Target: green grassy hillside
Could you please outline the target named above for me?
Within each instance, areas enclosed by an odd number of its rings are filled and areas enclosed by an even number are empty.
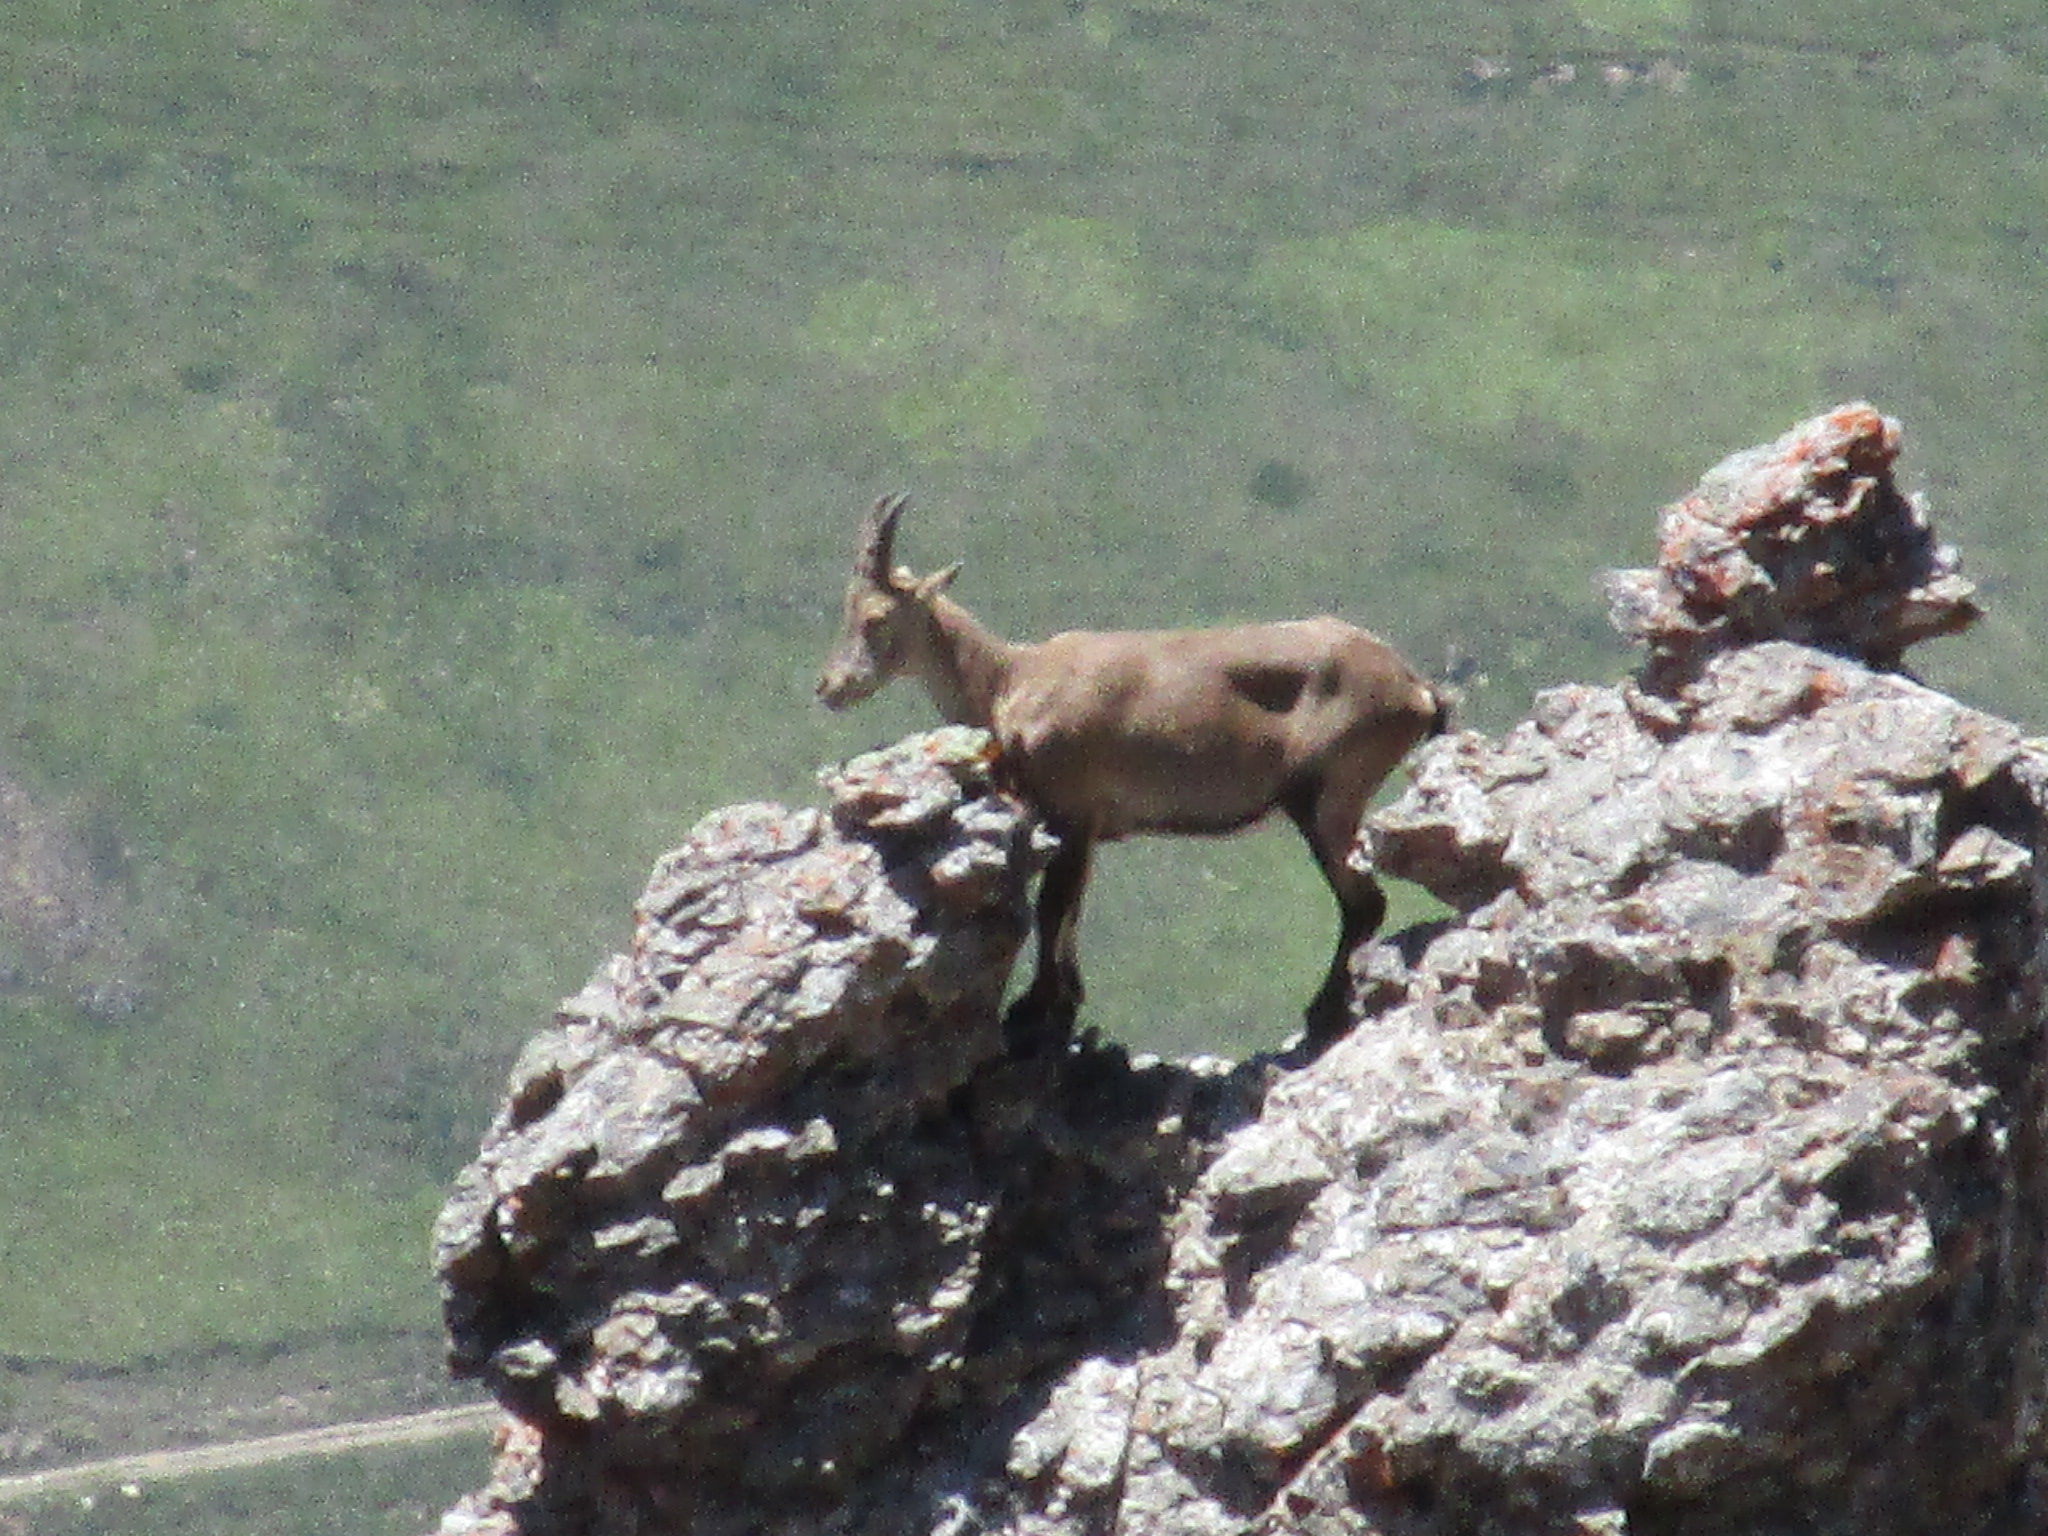
[[[520,1042],[615,944],[646,869],[703,812],[734,799],[810,796],[813,768],[930,719],[909,695],[840,721],[809,704],[859,511],[881,489],[916,493],[902,554],[922,567],[965,558],[958,595],[1011,633],[1341,611],[1434,666],[1456,645],[1484,669],[1469,718],[1497,729],[1544,683],[1618,671],[1591,579],[1652,552],[1652,511],[1718,457],[1858,393],[1907,416],[1913,457],[1998,613],[1988,639],[1949,646],[1932,675],[2022,717],[2040,708],[2026,636],[2048,626],[2048,589],[2027,581],[2047,353],[2040,133],[2048,33],[2013,7],[1873,8],[1846,31],[1834,7],[1619,1],[1415,7],[935,0],[808,7],[555,0],[231,0],[185,7],[27,0],[0,44],[0,790],[0,1057],[7,1179],[0,1354],[60,1365],[432,1320],[425,1227]],[[1089,914],[1091,1018],[1133,1045],[1238,1051],[1283,1037],[1325,964],[1333,914],[1305,855],[1278,835],[1110,853]]]

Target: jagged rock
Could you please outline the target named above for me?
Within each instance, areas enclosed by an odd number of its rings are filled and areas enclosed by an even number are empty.
[[[1659,564],[1654,570],[1609,572],[1606,583],[1616,628],[1649,645],[1649,678],[1683,672],[1697,656],[1764,639],[1792,640],[1892,668],[1907,647],[1923,639],[1958,632],[1978,617],[1972,585],[1960,576],[1954,550],[1935,541],[1920,503],[1898,490],[1891,473],[1902,442],[1897,423],[1860,401],[1806,422],[1775,443],[1732,456],[1705,476],[1693,493],[1664,510],[1659,529]]]
[[[948,728],[825,774],[829,812],[745,805],[709,817],[655,871],[638,905],[631,953],[614,957],[523,1053],[478,1158],[461,1176],[435,1232],[455,1369],[487,1382],[514,1416],[491,1486],[450,1513],[447,1531],[760,1531],[765,1521],[796,1529],[876,1476],[899,1497],[932,1505],[907,1448],[984,1440],[1018,1384],[1065,1367],[1078,1340],[1129,1349],[1154,1318],[1131,1299],[1159,1291],[1165,1251],[1159,1222],[1188,1175],[1191,1138],[1240,1094],[1227,1074],[1132,1065],[1117,1051],[1089,1051],[1029,1069],[1003,1061],[996,1009],[1026,927],[1025,881],[1041,858],[1028,817],[993,790],[984,733]]]
[[[1968,621],[1968,588],[1891,476],[1897,425],[1858,405],[1726,463],[1666,516],[1660,568],[1614,579],[1620,621],[1650,646],[1642,676],[1619,688],[1557,687],[1500,741],[1460,733],[1425,750],[1409,793],[1368,828],[1374,861],[1437,892],[1455,915],[1366,949],[1356,964],[1355,1030],[1313,1062],[1139,1063],[1092,1044],[1051,1061],[1005,1062],[995,1021],[1035,854],[1028,821],[991,789],[972,733],[919,738],[832,777],[829,813],[747,808],[712,819],[649,885],[632,955],[614,960],[520,1059],[505,1109],[444,1213],[438,1239],[457,1365],[488,1380],[512,1414],[492,1485],[450,1512],[442,1531],[1222,1535],[1291,1531],[1426,1536],[2006,1533],[2048,1528],[2040,1404],[2048,1400],[2042,1034],[2048,759],[2014,729],[1893,671],[1905,645]]]

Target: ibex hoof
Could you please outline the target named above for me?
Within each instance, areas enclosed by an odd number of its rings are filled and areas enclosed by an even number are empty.
[[[1005,1014],[1003,1028],[1006,1052],[1013,1059],[1027,1059],[1056,1053],[1071,1040],[1079,1005],[1043,999],[1032,993],[1027,993],[1015,1002]]]

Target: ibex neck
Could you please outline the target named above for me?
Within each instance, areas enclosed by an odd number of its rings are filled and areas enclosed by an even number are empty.
[[[1007,684],[1015,648],[983,627],[966,609],[942,595],[933,602],[931,642],[920,669],[926,688],[948,723],[990,728],[996,700]]]

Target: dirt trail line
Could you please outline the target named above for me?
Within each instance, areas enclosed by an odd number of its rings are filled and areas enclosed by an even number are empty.
[[[395,1445],[423,1443],[483,1430],[495,1424],[502,1412],[495,1404],[479,1404],[374,1420],[361,1421],[259,1438],[119,1457],[0,1479],[0,1506],[59,1492],[86,1490],[128,1482],[143,1483],[263,1465],[296,1458],[328,1455]]]

